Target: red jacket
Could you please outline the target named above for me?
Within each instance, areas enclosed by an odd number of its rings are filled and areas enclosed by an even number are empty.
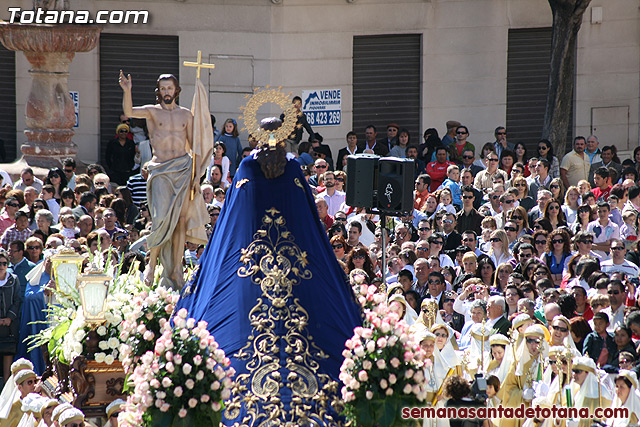
[[[426,171],[429,175],[431,179],[430,191],[433,192],[443,183],[447,176],[447,169],[450,165],[454,165],[456,164],[448,160],[444,163],[439,163],[435,161],[428,164],[426,168]]]

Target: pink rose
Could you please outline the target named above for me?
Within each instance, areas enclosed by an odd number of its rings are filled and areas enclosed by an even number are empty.
[[[194,380],[192,379],[187,379],[185,382],[185,387],[186,385],[187,389],[192,390],[194,388],[195,384]]]
[[[388,383],[385,379],[381,379],[380,382],[380,386],[383,390],[387,388],[388,387]]]
[[[369,353],[373,353],[375,350],[375,346],[376,346],[374,341],[368,341],[366,345],[366,348]]]
[[[390,374],[389,377],[389,383],[393,385],[394,384],[397,382],[397,378],[394,374]]]
[[[200,366],[202,363],[203,359],[201,355],[198,355],[194,356],[193,362],[195,366]]]
[[[182,340],[186,340],[189,336],[189,331],[186,329],[181,329],[179,333],[179,335]]]
[[[204,394],[200,397],[200,401],[204,403],[206,403],[210,400],[210,396],[208,394]]]
[[[367,400],[371,400],[373,397],[373,392],[371,391],[366,391],[365,396]]]
[[[384,359],[378,359],[376,362],[377,367],[381,370],[385,369],[386,367],[386,363]]]
[[[179,386],[174,389],[174,396],[179,397],[181,397],[183,393],[183,391],[182,387]]]
[[[182,356],[180,354],[176,354],[175,356],[174,354],[173,361],[174,363],[180,365],[178,364],[182,364]]]
[[[398,358],[394,357],[390,362],[393,368],[398,368],[400,366],[400,362]]]
[[[188,404],[190,408],[195,408],[195,407],[198,403],[197,399],[193,398],[191,398],[190,400],[189,398]]]
[[[216,401],[217,402],[212,402],[211,406],[213,411],[218,412],[220,411],[221,407],[221,403]]]
[[[182,371],[185,375],[189,375],[190,374],[192,370],[192,366],[188,363],[183,366]]]
[[[165,368],[169,373],[173,373],[175,371],[175,367],[173,363],[172,362],[168,362],[165,366]]]
[[[377,341],[377,346],[380,348],[385,348],[387,345],[387,339],[384,337],[380,337]]]
[[[178,413],[179,417],[182,418],[186,417],[187,413],[187,410],[183,408],[181,408]]]
[[[368,380],[368,375],[366,371],[362,370],[358,372],[358,379],[363,382],[369,381]]]

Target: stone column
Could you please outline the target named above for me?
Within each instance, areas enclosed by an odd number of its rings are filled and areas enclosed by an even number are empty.
[[[69,66],[77,52],[89,52],[98,44],[100,28],[95,26],[24,24],[11,24],[0,21],[0,41],[9,50],[22,51],[32,67],[29,72],[32,77],[32,86],[26,103],[25,120],[27,128],[24,132],[28,141],[20,147],[25,161],[31,166],[49,168],[59,166],[62,159],[68,157],[76,157],[77,147],[72,140],[74,133],[75,116],[73,103],[70,97],[67,83]]]

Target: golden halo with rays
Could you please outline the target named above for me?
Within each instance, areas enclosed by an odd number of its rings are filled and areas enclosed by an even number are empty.
[[[267,142],[272,134],[278,142],[286,140],[296,127],[299,112],[295,107],[291,101],[292,94],[284,94],[281,90],[281,86],[276,89],[268,85],[261,91],[256,87],[252,96],[248,95],[244,98],[250,98],[246,104],[240,108],[244,113],[239,117],[244,123],[242,130],[246,130],[256,141]],[[260,128],[260,124],[256,116],[259,108],[266,103],[274,103],[281,107],[284,114],[284,120],[282,125],[274,132],[267,131]]]

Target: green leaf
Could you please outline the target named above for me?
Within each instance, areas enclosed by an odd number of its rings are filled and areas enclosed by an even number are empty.
[[[380,427],[389,427],[394,425],[395,421],[400,409],[399,404],[399,400],[394,398],[395,399],[385,399],[383,406],[384,410],[379,420]]]
[[[151,420],[150,427],[171,427],[173,419],[173,414],[166,412],[162,412],[158,409],[156,407],[152,407],[147,410],[147,412],[150,416]]]
[[[177,415],[174,417],[173,422],[171,426],[174,427],[193,427],[199,425],[193,421],[195,421],[195,417],[193,411],[187,411],[187,415],[183,418],[181,418]]]
[[[372,413],[376,410],[372,406],[371,402],[363,398],[356,401],[356,405],[355,412],[357,416],[358,425],[363,426],[372,426],[375,420],[375,413]]]

